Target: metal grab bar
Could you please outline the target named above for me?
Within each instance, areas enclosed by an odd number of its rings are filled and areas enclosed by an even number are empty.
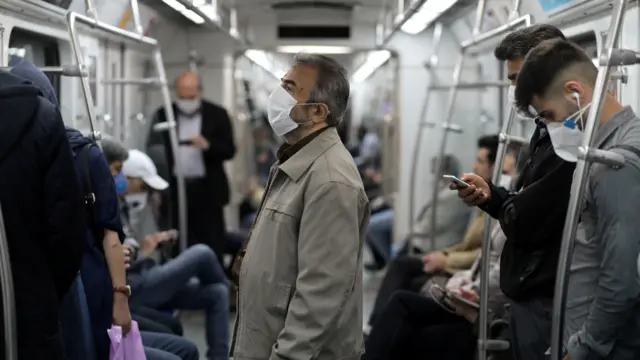
[[[492,219],[489,215],[485,218],[481,257],[480,304],[479,313],[478,360],[487,360],[487,350],[503,350],[505,347],[505,341],[488,339],[488,328],[489,284],[490,278],[489,274],[491,245]],[[505,156],[509,143],[515,140],[522,141],[518,137],[509,135],[511,131],[516,117],[516,110],[511,106],[508,119],[503,125],[499,137],[499,145],[494,166],[492,177],[492,182],[498,184],[500,180]],[[523,17],[517,18],[509,23],[482,35],[476,37],[463,45],[462,55],[460,63],[461,66],[464,58],[464,51],[468,48],[487,41],[488,39],[496,37],[524,23],[528,27],[531,22],[531,17],[528,15]],[[521,4],[521,0],[514,0],[512,8],[511,17],[518,17]],[[455,91],[453,91],[453,96],[455,96]],[[448,117],[452,117],[452,112]]]
[[[70,77],[88,77],[89,75],[87,71],[81,68],[77,65],[64,65],[56,67],[38,67],[39,70],[45,73],[59,74],[60,75]],[[0,67],[3,71],[11,71],[14,67]]]
[[[443,128],[441,140],[439,146],[438,154],[435,166],[436,174],[439,174],[443,163],[449,132],[452,125],[453,116],[458,87],[465,59],[465,49],[463,46],[453,72],[453,82],[454,86],[450,89],[446,112],[448,113],[443,124]],[[433,203],[431,211],[431,225],[432,229],[436,229],[437,219],[437,213],[438,203],[437,199],[440,188],[439,183],[439,179],[434,179],[433,183],[432,194]],[[476,11],[476,22],[473,31],[473,38],[477,37],[482,28],[486,4],[486,0],[479,0]],[[432,242],[435,246],[435,237]]]
[[[478,344],[479,358],[486,358],[486,352],[489,350],[502,350],[504,346],[504,341],[492,340],[488,340],[488,328],[489,284],[490,278],[489,274],[490,262],[492,219],[490,215],[485,217],[483,238],[481,254],[480,291],[479,325]],[[507,135],[511,132],[514,122],[516,114],[515,109],[511,108],[508,120],[503,124],[499,138],[500,141],[497,152],[492,177],[492,183],[497,184],[500,182],[504,160],[510,142],[514,137]]]
[[[611,68],[617,65],[611,60],[616,60],[614,55],[615,51],[614,47],[618,39],[626,5],[626,1],[616,1],[612,13],[612,18],[605,47],[601,59],[592,99],[592,103],[585,126],[582,144],[578,158],[571,188],[571,193],[567,215],[565,221],[556,277],[556,282],[553,305],[551,344],[551,360],[561,360],[562,342],[562,336],[564,328],[564,319],[567,288],[567,276],[570,265],[569,257],[572,253],[577,229],[577,224],[580,214],[580,204],[583,198],[588,178],[588,173],[591,161],[599,159],[589,159],[587,155],[599,125],[608,84]]]
[[[156,70],[161,86],[163,105],[167,122],[174,125],[168,127],[170,144],[175,163],[175,157],[179,147],[178,139],[175,126],[175,116],[173,110],[160,47],[158,41],[137,32],[132,32],[101,22],[97,18],[92,0],[85,0],[88,16],[73,12],[69,12],[66,17],[68,30],[71,40],[72,50],[79,68],[86,69],[77,34],[77,23],[82,23],[95,29],[144,45],[152,47]],[[188,231],[186,190],[184,177],[180,168],[176,167],[175,173],[177,184],[179,229],[184,236],[180,236],[180,249],[184,250],[187,246],[187,237]],[[94,106],[90,88],[89,78],[81,77],[82,88],[93,139],[97,141],[101,135],[95,128],[96,118]],[[137,7],[137,0],[131,0],[132,10]]]
[[[101,83],[105,85],[129,85],[152,86],[157,86],[159,87],[165,85],[161,78],[153,78],[131,79],[124,79],[110,79],[102,80]]]
[[[16,321],[15,298],[13,282],[11,262],[3,215],[1,207],[0,208],[0,279],[2,307],[5,352],[2,358],[8,360],[18,360],[17,336],[18,338]]]
[[[424,102],[420,113],[419,124],[416,134],[416,138],[413,151],[410,174],[409,197],[409,209],[408,213],[409,227],[409,234],[407,238],[409,253],[413,253],[415,248],[412,233],[415,231],[414,226],[416,220],[415,211],[415,193],[418,162],[423,136],[424,128],[433,128],[437,125],[426,120],[427,113],[431,90],[431,86],[427,86],[426,90]],[[429,57],[431,66],[426,66],[429,72],[437,65],[438,61],[437,53],[441,39],[443,27],[442,23],[438,22],[434,26],[432,43],[433,45],[433,54]],[[432,234],[431,238],[432,250],[435,246],[435,238]],[[430,202],[434,203],[436,200],[434,199]]]
[[[473,90],[486,88],[497,87],[507,87],[511,85],[510,82],[478,82],[474,83],[460,83],[456,85],[455,84],[445,85],[437,85],[432,87],[433,90],[449,90],[453,87],[457,87],[460,90]]]

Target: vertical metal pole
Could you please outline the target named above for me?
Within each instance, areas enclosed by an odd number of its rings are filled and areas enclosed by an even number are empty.
[[[413,235],[415,219],[415,198],[417,171],[418,163],[420,152],[424,129],[428,123],[426,119],[427,115],[429,101],[431,90],[430,84],[426,89],[425,97],[418,122],[418,128],[416,132],[416,139],[414,145],[414,149],[412,157],[410,178],[409,197],[409,235],[407,239],[409,252],[412,255],[414,251],[414,242]],[[432,45],[433,47],[432,54],[428,59],[428,73],[431,75],[433,68],[437,66],[437,54],[442,34],[443,26],[439,21],[435,26],[433,32]],[[432,235],[432,251],[435,244],[435,239]],[[431,76],[428,80],[430,83],[436,80]]]
[[[101,133],[95,129],[96,118],[93,100],[91,92],[90,83],[89,72],[84,63],[83,56],[75,28],[76,18],[72,12],[67,14],[68,30],[70,36],[72,48],[78,67],[82,71],[86,71],[88,75],[80,77],[81,84],[84,97],[85,105],[87,109],[87,113],[91,130],[91,136],[94,141],[98,142],[101,138]],[[91,0],[86,0],[87,7],[92,6]]]
[[[443,131],[436,163],[436,173],[439,173],[442,166],[444,154],[445,154],[449,130],[455,109],[455,103],[462,70],[464,65],[465,57],[465,49],[462,48],[453,73],[453,86],[450,90],[447,108],[447,116],[443,124]],[[479,0],[476,12],[476,20],[473,32],[473,38],[477,37],[481,32],[486,4],[486,0]],[[435,179],[433,183],[431,221],[433,227],[437,221],[438,193],[439,191],[439,179]],[[435,244],[435,239],[433,239],[432,244]]]
[[[95,7],[92,0],[85,0],[85,12],[86,14],[97,22],[98,20],[98,15]]]
[[[509,19],[515,19],[519,17],[522,0],[514,0],[513,2],[511,14],[509,15]]]
[[[177,184],[179,229],[181,234],[179,238],[180,244],[180,250],[183,251],[187,248],[188,227],[187,218],[187,204],[185,180],[180,166],[177,166],[177,160],[176,155],[179,148],[179,143],[176,128],[177,125],[174,114],[163,61],[162,54],[160,48],[154,49],[154,58],[156,66],[156,70],[159,78],[162,84],[161,91],[166,119],[169,126],[169,136],[172,154],[175,166],[175,173]]]
[[[571,189],[571,195],[564,227],[557,272],[553,306],[551,346],[551,360],[561,360],[562,341],[567,285],[567,275],[569,271],[570,263],[569,257],[572,253],[577,227],[577,222],[580,215],[580,207],[584,194],[584,189],[588,180],[588,171],[591,163],[579,156],[577,162]],[[612,18],[609,30],[609,35],[601,58],[606,59],[605,65],[600,65],[594,89],[591,106],[584,131],[583,141],[580,150],[581,155],[585,154],[592,142],[594,135],[598,128],[607,91],[607,86],[611,68],[611,54],[620,32],[626,3],[625,1],[617,1],[612,12]]]
[[[191,50],[189,53],[189,58],[188,56],[189,64],[189,71],[194,73],[198,73],[198,66],[197,62],[198,60],[198,56],[196,50]]]
[[[478,348],[478,360],[487,360],[487,349],[486,344],[488,337],[488,309],[489,287],[490,276],[489,275],[492,225],[492,220],[491,216],[485,216],[484,232],[481,255],[480,290],[479,327]],[[502,137],[498,148],[492,176],[492,182],[498,185],[501,177],[504,160],[508,146],[508,141],[502,141]],[[501,134],[510,135],[516,112],[512,107],[508,119],[508,120],[502,124]]]
[[[0,24],[0,66],[7,66],[8,62],[8,59],[6,58],[5,43],[4,38],[5,32],[5,28],[4,26]]]
[[[141,36],[144,36],[144,29],[141,23],[141,19],[140,15],[139,4],[137,0],[131,0],[130,5],[132,13],[132,17],[134,22],[134,28],[137,33]]]
[[[1,207],[0,209],[0,282],[2,298],[2,307],[3,323],[4,339],[0,339],[0,341],[4,341],[5,351],[2,358],[8,360],[18,360],[17,336],[15,300],[11,262],[8,241],[6,234],[5,226]]]

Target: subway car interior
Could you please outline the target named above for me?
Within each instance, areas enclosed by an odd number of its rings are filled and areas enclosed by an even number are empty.
[[[79,223],[103,243],[82,240],[66,261],[77,265],[49,313],[34,317],[17,262],[30,262],[21,258],[15,224],[37,224],[8,215],[21,205],[8,185],[0,193],[0,251],[3,333],[0,359],[300,360],[413,359],[640,359],[640,290],[619,290],[640,288],[640,245],[633,212],[607,217],[639,198],[640,132],[632,137],[640,101],[640,2],[621,0],[0,0],[0,106],[6,76],[34,89],[55,108],[65,126],[76,171],[57,174],[84,193],[84,206],[63,227]],[[107,203],[90,157],[92,143],[101,164],[109,164],[108,187],[116,216],[115,225],[103,225]],[[309,189],[324,178],[340,196],[328,203]],[[107,273],[109,305],[96,310],[100,291],[93,278]],[[48,207],[48,174],[41,190],[36,180],[24,180]],[[587,258],[593,275],[580,287],[578,262]],[[360,202],[341,187],[351,180],[364,196]],[[292,132],[318,128],[322,129],[293,141]],[[624,266],[626,257],[634,256],[633,268],[618,270],[608,265]],[[28,128],[12,151],[27,148]],[[45,260],[56,255],[55,245],[43,245]],[[3,166],[4,156],[0,150],[0,176],[15,171]],[[336,133],[336,145],[315,154]],[[110,326],[98,327],[96,318],[107,316]],[[95,249],[102,262],[86,263]],[[36,159],[27,166],[46,166],[46,159]],[[54,259],[45,272],[57,277]],[[566,181],[552,179],[567,167]],[[345,279],[353,279],[349,289],[339,290]],[[629,182],[614,179],[629,171]],[[107,245],[112,233],[121,241]],[[75,147],[79,138],[90,150]],[[332,157],[321,169],[318,159]],[[48,78],[28,77],[36,71]]]

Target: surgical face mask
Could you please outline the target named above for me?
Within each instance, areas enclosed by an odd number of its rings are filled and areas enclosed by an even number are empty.
[[[297,101],[282,87],[278,86],[269,97],[267,108],[269,122],[274,132],[278,136],[283,136],[296,129],[299,125],[290,116],[292,109],[297,105]]]
[[[529,114],[517,108],[515,96],[515,88],[517,88],[513,85],[510,85],[508,89],[508,100],[510,104],[516,111],[516,115],[522,118],[523,118],[527,119],[532,117],[533,114],[533,116],[537,115],[537,111],[530,104],[529,109]]]
[[[500,178],[499,185],[499,187],[502,187],[508,190],[510,190],[512,186],[512,178],[511,176],[506,174],[502,174]]]
[[[196,114],[200,110],[201,104],[201,99],[178,99],[175,103],[179,111],[184,115],[188,116],[192,116]]]
[[[129,209],[130,214],[140,213],[139,212],[145,209],[148,203],[149,196],[148,192],[141,192],[143,193],[127,194],[125,197],[125,201]]]
[[[124,195],[126,193],[129,183],[128,185],[128,180],[126,176],[121,172],[119,174],[114,177],[114,180],[116,188],[117,195],[120,196]]]
[[[314,120],[310,120],[299,122],[294,121],[290,115],[294,107],[298,105],[325,105],[318,103],[310,103],[298,104],[296,100],[282,87],[278,86],[269,97],[267,109],[269,122],[274,132],[278,136],[283,136],[298,128],[302,124],[312,123]]]
[[[548,132],[556,155],[568,162],[576,162],[578,158],[579,149],[583,136],[581,129],[584,125],[583,114],[589,108],[591,104],[589,104],[581,109],[578,101],[579,110],[568,117],[564,121],[560,122],[547,123]]]

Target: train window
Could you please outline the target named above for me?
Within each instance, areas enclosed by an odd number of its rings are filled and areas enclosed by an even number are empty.
[[[28,60],[38,67],[43,67],[60,66],[60,58],[58,40],[53,38],[18,28],[14,28],[11,32],[9,43],[9,66],[13,66],[22,59]],[[56,95],[60,102],[60,75],[46,74],[56,91]]]

